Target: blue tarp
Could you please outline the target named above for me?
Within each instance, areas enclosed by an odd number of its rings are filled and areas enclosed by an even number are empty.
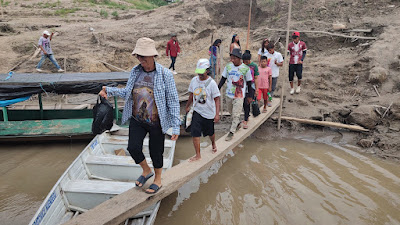
[[[0,107],[4,107],[20,102],[27,100],[32,96],[30,95],[28,96],[19,98],[8,100],[0,100]]]

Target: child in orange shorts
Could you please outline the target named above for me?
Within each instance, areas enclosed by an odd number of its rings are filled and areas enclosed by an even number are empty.
[[[271,84],[272,86],[272,72],[271,68],[266,65],[268,65],[268,61],[266,56],[261,56],[261,67],[259,67],[258,86],[258,93],[257,100],[261,100],[262,97],[264,100],[264,104],[263,113],[267,112],[267,105],[270,106],[268,92],[272,89]]]

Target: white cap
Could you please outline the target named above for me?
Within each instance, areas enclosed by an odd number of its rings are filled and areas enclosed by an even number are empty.
[[[42,33],[47,35],[50,36],[51,35],[49,31],[46,30]]]
[[[208,59],[199,59],[197,63],[197,64],[196,68],[195,73],[200,74],[204,74],[206,70],[206,69],[210,68],[210,63]]]

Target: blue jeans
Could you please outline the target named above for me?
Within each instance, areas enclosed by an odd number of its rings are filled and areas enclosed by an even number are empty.
[[[276,88],[278,77],[272,77],[272,82],[271,87],[272,91],[271,89],[270,93],[272,97]]]
[[[51,62],[55,65],[57,69],[61,69],[61,68],[58,64],[54,56],[52,55],[54,54],[49,54],[47,55],[43,54],[36,68],[39,69],[40,69],[42,65],[46,58],[49,58]]]
[[[212,54],[211,54],[210,58],[209,62],[210,60],[210,64],[212,71],[212,77],[214,80],[216,75],[217,57]]]

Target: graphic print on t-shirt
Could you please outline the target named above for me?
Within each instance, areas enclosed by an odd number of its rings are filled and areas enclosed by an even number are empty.
[[[228,64],[226,67],[226,74],[228,82],[227,91],[227,96],[231,98],[243,98],[245,89],[244,90],[245,84],[244,76],[248,76],[246,78],[247,80],[251,80],[251,74],[248,66],[247,66],[243,64],[241,66],[237,67],[233,67],[233,64]]]
[[[149,73],[143,72],[138,75],[138,76],[132,91],[133,99],[133,115],[136,120],[147,123],[154,124],[159,121],[158,113],[156,105],[155,105],[153,88],[154,86],[154,72]]]
[[[199,87],[195,89],[193,93],[195,100],[196,101],[200,104],[204,104],[206,103],[207,95],[205,89],[205,87],[203,86],[199,86]]]

